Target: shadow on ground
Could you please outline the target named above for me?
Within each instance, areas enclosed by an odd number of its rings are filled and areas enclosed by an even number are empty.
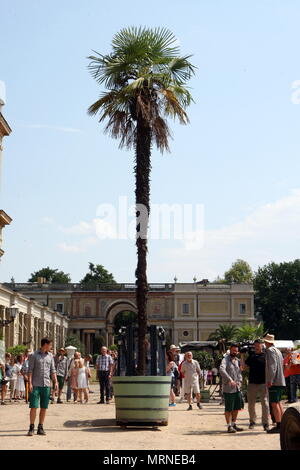
[[[137,426],[121,427],[117,425],[115,419],[98,419],[96,420],[86,420],[80,421],[76,420],[72,421],[66,421],[64,424],[65,427],[73,428],[85,428],[81,431],[88,432],[123,432],[124,430],[128,431],[132,430],[133,431],[141,430],[146,431],[160,431],[160,429],[156,427],[147,427]]]
[[[222,431],[218,431],[215,430],[211,431],[191,431],[184,434],[185,435],[228,435],[227,430]],[[260,432],[238,432],[240,433],[235,433],[235,437],[238,434],[239,437],[244,436],[250,436],[263,434]]]

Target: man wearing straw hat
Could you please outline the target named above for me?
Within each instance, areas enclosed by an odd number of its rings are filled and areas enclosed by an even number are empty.
[[[275,340],[274,335],[267,334],[264,338],[266,349],[266,382],[269,392],[269,399],[276,422],[276,427],[273,428],[267,431],[267,433],[280,433],[280,425],[283,413],[283,408],[280,402],[281,400],[282,392],[285,387],[285,381],[283,369],[283,357],[279,349],[274,346]]]

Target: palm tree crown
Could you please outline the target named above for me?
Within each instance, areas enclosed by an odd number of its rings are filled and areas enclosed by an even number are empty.
[[[125,146],[129,148],[136,145],[137,120],[140,115],[148,124],[151,132],[151,140],[153,139],[160,150],[169,150],[168,141],[170,131],[166,121],[166,117],[178,118],[180,123],[187,124],[188,118],[185,109],[192,101],[191,95],[185,85],[194,73],[195,68],[188,60],[190,56],[180,56],[175,36],[165,28],[152,29],[131,27],[122,30],[114,36],[112,43],[112,54],[103,55],[98,53],[94,56],[90,56],[89,69],[92,75],[100,85],[104,85],[107,91],[103,92],[98,100],[88,108],[88,113],[92,115],[100,113],[99,123],[107,119],[106,131],[114,138],[120,138],[120,147]]]

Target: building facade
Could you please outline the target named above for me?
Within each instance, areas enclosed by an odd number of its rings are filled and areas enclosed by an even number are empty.
[[[5,97],[4,86],[3,82],[0,82],[0,140],[0,192],[1,190],[1,176],[2,168],[3,146],[3,138],[11,133],[11,129],[4,117],[2,113],[2,109],[5,103]],[[0,261],[5,251],[2,248],[2,231],[5,226],[10,224],[12,220],[8,214],[4,210],[0,208]]]
[[[220,324],[232,324],[239,327],[245,323],[256,324],[254,313],[254,292],[252,284],[229,284],[171,283],[169,284],[150,284],[147,306],[148,325],[160,325],[164,327],[172,342],[176,344],[183,341],[207,340],[209,335],[218,328]],[[6,284],[6,286],[33,298],[40,303],[47,305],[51,309],[67,314],[70,320],[69,325],[69,333],[78,335],[86,347],[87,352],[92,353],[95,337],[99,335],[103,336],[109,346],[114,342],[114,329],[116,316],[122,312],[127,311],[137,313],[134,284],[118,284],[107,286],[99,286],[95,289],[88,289],[79,284],[62,285],[30,283],[23,284]]]
[[[40,347],[40,342],[43,337],[48,336],[53,340],[53,346],[54,352],[64,344],[68,329],[68,317],[64,315],[36,302],[33,298],[29,298],[6,287],[0,284],[0,336],[5,342],[5,348],[23,344],[29,348],[34,350]],[[10,309],[13,307],[17,309],[17,314],[15,319],[7,325],[1,327],[2,321],[10,320]]]

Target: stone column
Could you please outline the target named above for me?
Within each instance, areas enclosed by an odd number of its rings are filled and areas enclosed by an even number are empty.
[[[10,343],[10,332],[9,325],[8,325],[4,327],[4,331],[5,345],[6,349],[11,346]],[[7,312],[7,308],[5,308],[4,311],[4,319],[7,320],[9,316]]]
[[[5,319],[5,307],[1,305],[0,306],[0,322]],[[5,339],[5,327],[0,327],[0,337],[2,337],[4,341]]]
[[[113,328],[110,324],[108,327],[108,342],[107,346],[108,348],[112,345],[113,339]]]
[[[52,340],[53,344],[53,350],[55,354],[56,352],[57,345],[56,330],[56,315],[54,314],[52,314],[51,335]]]

